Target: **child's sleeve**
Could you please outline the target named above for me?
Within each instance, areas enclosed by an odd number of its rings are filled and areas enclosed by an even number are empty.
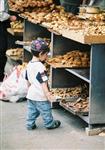
[[[45,68],[41,68],[40,70],[39,68],[39,71],[36,76],[36,79],[40,82],[38,83],[42,83],[48,81],[48,78],[47,73]]]
[[[28,80],[28,74],[26,69],[25,74],[25,79]]]

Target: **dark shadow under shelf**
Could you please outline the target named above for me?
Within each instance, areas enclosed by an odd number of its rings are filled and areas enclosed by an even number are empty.
[[[84,80],[89,83],[90,83],[90,79],[89,70],[91,69],[87,68],[80,69],[82,68],[78,69],[66,69],[67,71],[71,73]]]

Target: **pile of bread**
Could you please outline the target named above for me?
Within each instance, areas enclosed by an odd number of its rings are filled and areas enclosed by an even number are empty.
[[[45,7],[51,5],[53,2],[53,0],[8,0],[9,6],[12,10],[16,11],[23,12],[27,10],[30,10],[35,7]]]
[[[74,68],[79,67],[89,67],[90,65],[90,57],[88,53],[89,52],[82,52],[78,50],[73,50],[75,51],[71,51],[67,53],[64,55],[56,55],[55,57],[51,58],[48,59],[47,62],[49,64],[56,68],[57,67],[67,67],[69,68],[76,67]]]
[[[94,16],[92,16],[87,20],[80,19],[79,17],[74,15],[71,13],[65,12],[63,7],[61,6],[57,6],[53,4],[48,7],[38,8],[40,7],[34,8],[35,9],[31,12],[25,12],[21,14],[22,16],[27,18],[30,22],[36,23],[40,23],[41,24],[49,29],[53,29],[51,30],[54,31],[60,34],[62,34],[62,30],[63,31],[67,32],[67,30],[75,30],[75,28],[78,32],[78,30],[82,30],[85,34],[94,35],[103,35],[105,34],[104,29],[105,31],[105,23],[103,19],[105,18],[105,16],[102,14],[94,14]],[[100,21],[101,20],[103,21]]]
[[[88,115],[89,109],[89,98],[88,97],[86,98],[80,98],[82,97],[78,98],[77,100],[73,101],[62,100],[61,103],[66,107],[69,109],[70,109],[76,113],[78,113],[79,115],[79,113],[84,115]]]
[[[104,26],[100,23],[103,22],[104,24],[105,20],[105,13],[95,13],[91,14],[91,11],[97,11],[93,8],[89,7],[90,8],[86,8],[87,13],[85,13],[86,17],[85,15],[86,21],[85,19],[81,19],[81,17],[74,15],[71,13],[65,12],[64,7],[55,5],[53,2],[53,0],[8,0],[9,2],[10,8],[15,10],[16,11],[22,12],[21,15],[21,16],[26,18],[31,22],[35,23],[39,23],[51,30],[57,32],[55,33],[63,34],[62,31],[68,32],[66,31],[69,30],[81,30],[85,33],[83,34],[94,35],[104,35],[105,33],[103,30],[105,30],[105,24]],[[94,26],[94,22],[96,22],[96,26]]]
[[[12,49],[8,49],[6,52],[6,55],[10,57],[11,58],[17,59],[21,59],[23,55],[23,48],[10,48]]]
[[[88,22],[84,31],[83,31],[85,35],[105,35],[105,22]]]
[[[17,21],[10,22],[11,29],[15,32],[22,32],[23,30],[23,26],[24,26],[22,21],[20,20],[15,20]]]
[[[55,88],[57,89],[51,89],[52,94],[55,96],[57,96],[60,100],[61,98],[60,102],[62,105],[69,109],[70,109],[75,112],[79,113],[83,112],[83,113],[87,114],[89,109],[89,92],[88,88],[86,84],[82,84],[84,85],[80,85],[75,87],[59,89]]]
[[[85,21],[80,19],[76,16],[71,13],[65,12],[64,7],[60,6],[57,6],[53,4],[48,7],[38,8],[40,7],[35,8],[32,12],[25,12],[21,14],[24,17],[28,18],[28,20],[34,23],[39,23],[48,28],[52,29],[52,30],[60,33],[60,34],[62,33],[62,29],[80,29],[84,28],[85,22]]]
[[[97,14],[89,14],[85,16],[91,21],[97,21],[95,22],[105,21],[105,13],[101,13]]]
[[[53,88],[51,89],[51,93],[55,96],[57,96],[62,99],[69,99],[70,97],[73,98],[73,97],[76,98],[80,97],[85,98],[88,96],[88,87],[84,84],[85,85],[80,85],[75,87],[67,88]]]

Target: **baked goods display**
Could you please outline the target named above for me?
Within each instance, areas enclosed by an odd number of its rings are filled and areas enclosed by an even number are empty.
[[[98,35],[96,36],[101,35],[105,35],[105,22],[92,22],[94,23],[89,22],[86,26],[85,31],[84,29],[84,34],[87,35]]]
[[[96,14],[92,13],[94,14],[84,13],[79,13],[79,16],[78,17],[85,19],[87,19],[91,21],[97,21],[95,22],[105,21],[105,13],[98,13]]]
[[[53,88],[51,89],[51,93],[55,96],[59,97],[61,99],[66,99],[64,100],[68,99],[67,100],[71,98],[80,98],[78,97],[86,98],[89,94],[88,93],[88,89],[85,83],[84,85],[80,85],[75,87],[67,88]]]
[[[98,13],[100,14],[96,14],[86,15],[86,19],[87,18],[91,21],[95,21],[100,22],[101,21],[105,21],[105,13]]]
[[[84,21],[81,22],[81,19],[80,19],[71,13],[69,13],[65,12],[63,7],[59,6],[56,6],[54,10],[45,16],[43,21],[42,24],[43,25],[54,30],[55,31],[60,32],[58,33],[62,33],[62,29],[64,28],[69,29],[79,29],[83,27]]]
[[[71,100],[62,100],[61,102],[61,106],[62,106],[68,110],[71,111],[76,114],[87,115],[88,115],[89,109],[89,98],[88,97],[86,98],[81,98],[81,97],[77,99],[72,101],[73,100],[69,101]]]
[[[78,50],[73,50],[75,51],[71,51],[67,53],[64,55],[58,55],[52,58],[49,58],[47,61],[47,63],[51,65],[56,68],[59,67],[75,68],[78,67],[89,67],[90,65],[90,61],[89,54],[86,52],[82,52]]]
[[[23,32],[23,22],[21,20],[17,21],[19,20],[12,22],[10,22],[11,29],[15,32]]]
[[[64,33],[71,32],[71,30],[73,30],[77,32],[81,31],[83,37],[86,35],[92,36],[97,35],[95,36],[101,35],[105,35],[104,29],[105,31],[105,25],[101,25],[105,23],[105,12],[99,11],[101,10],[97,7],[80,7],[80,14],[76,16],[71,13],[67,12],[65,12],[64,7],[60,6],[56,6],[53,2],[53,0],[9,0],[10,5],[13,5],[12,9],[13,8],[23,13],[19,14],[23,17],[27,18],[30,22],[35,23],[39,23],[43,26],[47,28],[52,32],[56,33],[54,34],[59,34],[64,35]],[[94,38],[93,42],[95,40]],[[85,14],[84,12],[85,10]],[[95,22],[95,26],[94,24]]]
[[[8,0],[9,6],[11,10],[12,8],[12,10],[21,12],[25,11],[29,10],[28,11],[32,10],[32,8],[37,7],[45,7],[51,5],[53,2],[53,0]]]
[[[30,12],[26,12],[22,14],[25,18],[26,16],[28,20],[34,23],[39,23],[44,26],[51,30],[50,31],[63,35],[63,33],[71,32],[71,30],[73,30],[77,32],[81,31],[81,32],[83,36],[88,34],[88,35],[92,36],[93,35],[97,35],[97,36],[101,34],[101,35],[105,35],[104,31],[105,29],[105,21],[104,23],[105,17],[105,13],[97,14],[88,14],[89,16],[87,17],[85,16],[86,19],[89,18],[87,19],[89,20],[81,19],[77,16],[74,16],[73,14],[65,12],[63,7],[59,6],[52,5],[52,6],[43,10],[43,9],[38,8],[35,12],[29,13]]]
[[[89,6],[91,7],[87,6],[86,9],[86,13],[95,14],[96,14],[100,13],[100,9],[101,8],[97,7]]]
[[[81,30],[83,33],[83,35],[87,35],[87,34],[91,36],[94,35],[99,35],[101,32],[101,35],[105,35],[104,31],[105,29],[105,14],[104,12],[95,14],[96,13],[90,14],[92,13],[86,13],[82,14],[82,15],[84,19],[81,19],[81,14],[78,16],[76,16],[71,13],[65,12],[64,8],[61,6],[57,6],[53,4],[48,7],[41,8],[39,7],[35,8],[32,12],[25,12],[21,14],[24,18],[25,17],[30,21],[34,23],[39,23],[51,30],[50,31],[63,35],[63,31],[64,32],[66,33],[71,31],[72,30],[76,30],[77,32]],[[89,30],[92,29],[92,32]],[[88,12],[88,7],[87,10]],[[89,20],[86,20],[87,19]]]
[[[13,49],[12,47],[10,50],[9,48],[6,52],[6,55],[12,59],[14,60],[18,60],[22,59],[23,53],[23,48],[15,48]]]
[[[79,9],[79,13],[81,14],[86,13],[86,7],[84,6],[80,6]]]
[[[84,115],[87,115],[88,114],[89,106],[89,97],[88,99],[89,93],[88,88],[86,84],[82,85],[80,85],[75,87],[67,88],[59,88],[51,89],[52,94],[59,99],[60,99],[60,105],[66,108],[66,109],[75,113],[80,113]]]
[[[71,13],[69,13],[65,12],[63,7],[61,6],[57,6],[53,4],[48,7],[41,8],[37,8],[32,12],[25,12],[20,15],[24,17],[25,17],[30,21],[34,23],[39,23],[48,28],[52,29],[52,30],[57,32],[61,34],[63,28],[68,29],[80,29],[84,27],[84,23],[85,23],[84,21],[80,19],[76,16]]]

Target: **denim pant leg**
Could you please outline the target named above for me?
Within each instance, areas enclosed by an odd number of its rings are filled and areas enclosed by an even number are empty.
[[[51,103],[48,101],[39,101],[41,102],[37,102],[37,106],[38,110],[39,110],[44,122],[45,127],[50,127],[53,123],[53,118],[51,108]]]
[[[32,128],[35,124],[36,119],[40,114],[36,107],[36,102],[31,100],[27,100],[28,108],[27,115],[26,126],[31,128],[31,126]]]

